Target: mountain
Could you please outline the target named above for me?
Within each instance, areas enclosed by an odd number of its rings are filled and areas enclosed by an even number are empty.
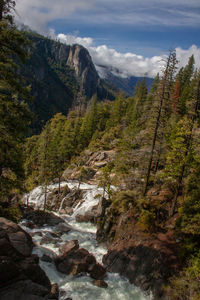
[[[35,115],[34,121],[33,121],[31,133],[36,133],[40,131],[43,126],[52,116],[58,112],[66,114],[70,108],[76,104],[77,94],[81,91],[86,98],[87,101],[96,93],[99,99],[113,99],[114,97],[112,92],[108,85],[100,78],[96,70],[89,53],[83,46],[77,45],[69,46],[34,33],[25,33],[31,42],[29,59],[27,60],[25,65],[20,64],[20,72],[26,82],[31,88],[31,93],[34,99],[30,106]]]
[[[150,89],[153,82],[153,78],[145,77],[127,76],[125,77],[117,68],[104,66],[102,65],[97,65],[96,68],[99,74],[99,76],[114,87],[116,87],[121,90],[125,92],[129,96],[133,95],[134,88],[136,87],[136,84],[140,82],[145,78],[147,88]]]

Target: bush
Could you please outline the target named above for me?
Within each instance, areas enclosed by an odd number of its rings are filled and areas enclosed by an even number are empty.
[[[138,220],[137,224],[139,225],[141,229],[145,231],[150,232],[154,231],[156,226],[155,223],[156,216],[155,215],[153,212],[143,209],[142,210],[138,219]]]
[[[19,208],[20,207],[14,206],[6,208],[3,208],[1,205],[0,207],[0,216],[8,219],[16,223],[18,223],[20,221],[21,217],[21,212]]]
[[[199,300],[200,298],[200,251],[197,255],[190,260],[188,266],[181,272],[180,272],[178,276],[171,278],[170,282],[170,286],[168,290],[169,299],[174,300]]]
[[[125,191],[118,191],[115,193],[114,194],[111,200],[112,200],[112,207],[120,213],[120,214],[125,212],[129,210],[127,209],[130,209],[130,205],[131,206],[135,205],[135,193],[132,191],[129,190]]]

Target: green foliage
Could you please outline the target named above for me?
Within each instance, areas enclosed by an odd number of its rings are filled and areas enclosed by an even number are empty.
[[[182,118],[177,124],[175,124],[173,130],[172,128],[171,134],[169,138],[169,150],[166,157],[167,161],[165,169],[165,173],[168,177],[169,176],[175,180],[180,177],[181,171],[184,164],[188,163],[188,162],[190,158],[189,157],[185,155],[187,151],[187,144],[191,134],[191,127],[190,120],[186,117]]]
[[[199,280],[200,276],[200,253],[199,253],[189,261],[188,266],[175,277],[171,278],[170,283],[171,283],[169,288],[168,289],[168,296],[173,300],[199,300],[200,290],[200,284]]]
[[[156,217],[154,213],[151,211],[147,211],[149,210],[142,209],[142,211],[141,211],[138,219],[137,226],[138,224],[143,231],[152,232],[155,230],[155,221]]]
[[[99,179],[99,185],[101,188],[102,186],[104,190],[103,193],[103,198],[105,193],[107,194],[109,199],[110,199],[111,195],[112,195],[111,182],[112,182],[111,177],[110,175],[113,167],[113,165],[112,163],[108,163],[105,167],[101,169],[101,173]]]
[[[29,89],[23,86],[24,80],[17,73],[18,69],[14,61],[14,58],[23,62],[27,56],[26,48],[29,43],[22,33],[18,31],[13,23],[13,20],[10,14],[11,10],[14,8],[15,2],[13,1],[1,1],[0,16],[0,198],[6,197],[12,189],[22,187],[21,185],[23,177],[22,158],[22,143],[28,123],[30,119],[30,114],[26,103],[29,98]]]
[[[16,223],[18,223],[20,220],[22,215],[20,210],[18,206],[13,206],[6,208],[4,208],[0,206],[0,216],[8,219]]]
[[[200,162],[199,155],[195,155],[196,159],[194,160],[192,165],[193,169],[192,169],[190,174],[187,179],[185,186],[185,195],[184,200],[180,209],[179,210],[180,215],[179,224],[182,233],[186,234],[186,235],[191,237],[191,239],[196,236],[196,237],[200,236],[200,203],[199,199],[200,195]]]
[[[126,213],[130,208],[131,207],[135,206],[136,202],[135,196],[136,198],[136,196],[134,192],[129,190],[125,190],[127,191],[122,191],[116,192],[114,193],[111,199],[112,203],[112,208],[116,211],[118,215],[121,215],[122,213]]]
[[[90,105],[83,119],[82,125],[80,131],[81,129],[81,132],[80,141],[83,147],[83,148],[87,146],[92,137],[96,130],[97,126],[97,121],[98,123],[97,116],[97,96],[94,96]]]

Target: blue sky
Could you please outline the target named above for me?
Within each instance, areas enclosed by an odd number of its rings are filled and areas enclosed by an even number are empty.
[[[31,28],[43,34],[50,34],[56,38],[61,36],[63,42],[69,43],[78,42],[87,47],[96,63],[100,64],[100,59],[102,59],[102,64],[108,64],[107,53],[111,62],[111,48],[114,54],[113,63],[117,68],[130,63],[130,57],[135,58],[137,63],[133,64],[132,67],[137,68],[134,72],[139,74],[145,71],[145,62],[147,66],[146,71],[150,72],[153,66],[151,62],[158,61],[154,57],[162,58],[167,54],[169,49],[180,49],[177,54],[182,66],[185,62],[187,57],[194,52],[196,59],[197,66],[200,66],[200,0],[194,0],[109,0],[37,0],[16,0],[17,18],[18,22],[26,24]],[[118,56],[121,60],[120,65],[115,63]],[[128,57],[128,62],[124,55],[128,53],[132,53]]]

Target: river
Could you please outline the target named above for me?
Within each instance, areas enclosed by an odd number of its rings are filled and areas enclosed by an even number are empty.
[[[40,259],[40,266],[46,273],[52,283],[58,283],[60,292],[59,300],[64,300],[68,298],[75,300],[123,300],[150,300],[151,297],[143,294],[138,288],[130,284],[128,280],[117,274],[111,273],[107,273],[105,280],[109,287],[105,288],[101,288],[93,285],[92,280],[89,276],[68,276],[57,271],[54,264],[49,262],[45,262]],[[33,253],[38,255],[41,258],[43,254],[51,254],[55,255],[59,253],[59,247],[67,241],[74,240],[78,240],[80,247],[86,249],[95,256],[98,262],[102,264],[102,257],[108,251],[96,242],[96,226],[90,223],[78,223],[74,217],[78,214],[83,214],[97,204],[98,204],[99,198],[95,196],[103,193],[102,189],[94,185],[82,183],[80,189],[84,190],[83,202],[80,203],[75,207],[71,216],[57,213],[68,225],[71,225],[72,229],[69,233],[63,233],[59,242],[55,244],[46,244],[40,245],[41,235],[37,233],[33,235],[33,240],[37,246],[33,248]],[[26,198],[29,197],[29,204],[37,208],[42,208],[44,203],[44,193],[42,187],[38,187],[23,197],[26,203]],[[38,229],[31,229],[23,226],[25,220],[23,220],[20,225],[29,233],[39,232],[44,232],[48,231],[54,233],[55,231],[54,226],[44,226]],[[61,187],[68,185],[69,189],[77,188],[78,184],[77,182],[70,181],[68,182],[62,182]],[[47,187],[49,192],[58,187],[57,183]],[[59,211],[62,209],[62,202]]]

